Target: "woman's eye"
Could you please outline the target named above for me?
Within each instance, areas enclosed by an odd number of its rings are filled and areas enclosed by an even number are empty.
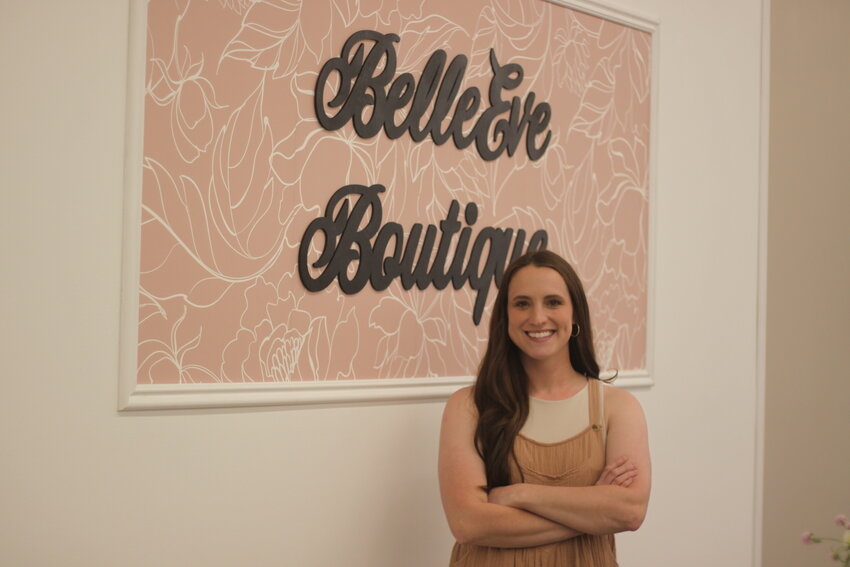
[[[559,306],[563,304],[563,302],[559,299],[550,299],[548,303],[549,303],[550,306]]]

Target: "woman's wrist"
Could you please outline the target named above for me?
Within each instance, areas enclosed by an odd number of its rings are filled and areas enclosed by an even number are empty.
[[[529,494],[531,485],[526,483],[517,483],[511,493],[511,505],[516,508],[525,509],[528,504]]]

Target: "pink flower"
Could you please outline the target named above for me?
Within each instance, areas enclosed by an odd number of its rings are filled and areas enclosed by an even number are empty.
[[[802,534],[802,542],[807,545],[809,545],[816,542],[816,540],[814,537],[812,532],[808,531]]]
[[[850,529],[850,521],[847,516],[843,514],[840,514],[835,517],[835,524],[842,527],[846,529]]]

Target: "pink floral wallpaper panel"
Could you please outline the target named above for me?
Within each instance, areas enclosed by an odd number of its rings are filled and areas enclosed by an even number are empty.
[[[638,370],[646,367],[650,82],[650,34],[543,0],[419,0],[277,0],[150,0],[148,6],[140,260],[137,380],[139,384],[238,383],[416,378],[473,375],[486,342],[491,289],[480,325],[473,324],[474,289],[403,289],[397,279],[385,290],[344,294],[336,281],[320,292],[307,292],[298,276],[297,259],[302,237],[310,222],[323,215],[330,197],[342,186],[382,184],[382,222],[398,222],[407,232],[414,223],[440,225],[453,202],[478,205],[478,218],[472,232],[488,226],[548,232],[548,246],[574,263],[588,290],[600,361],[605,369]],[[334,131],[322,129],[315,116],[314,91],[319,70],[359,29],[398,34],[396,74],[410,73],[417,79],[434,50],[469,58],[461,89],[476,86],[485,96],[492,73],[489,57],[491,48],[501,64],[516,63],[525,71],[521,84],[508,94],[526,98],[529,92],[551,105],[551,140],[541,159],[531,160],[521,144],[516,153],[485,162],[474,148],[379,135],[362,139],[350,123]]]

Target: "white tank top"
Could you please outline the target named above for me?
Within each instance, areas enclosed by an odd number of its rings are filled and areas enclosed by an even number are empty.
[[[545,400],[529,396],[529,416],[519,433],[525,437],[541,443],[552,443],[565,440],[581,432],[589,426],[589,403],[588,386],[586,385],[571,397],[561,400]]]

